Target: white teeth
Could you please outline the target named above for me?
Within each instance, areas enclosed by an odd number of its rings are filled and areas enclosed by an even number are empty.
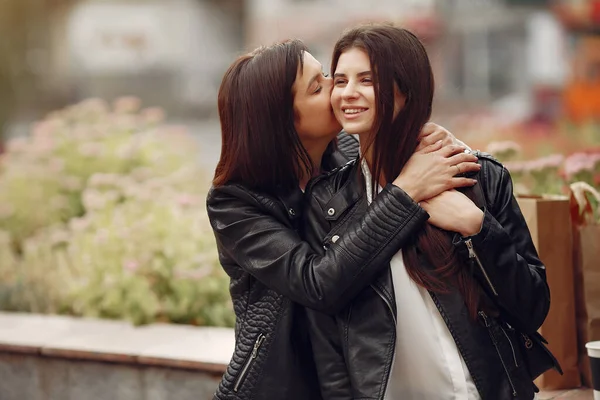
[[[367,110],[365,109],[362,108],[358,109],[345,109],[344,112],[346,114],[356,114]]]

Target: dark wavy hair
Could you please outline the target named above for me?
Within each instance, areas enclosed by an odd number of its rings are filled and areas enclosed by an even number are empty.
[[[371,24],[354,28],[345,32],[335,45],[332,60],[332,72],[335,72],[341,54],[349,49],[356,48],[363,50],[369,56],[375,90],[376,111],[373,131],[376,132],[365,145],[365,151],[372,147],[372,191],[375,195],[378,182],[391,182],[400,172],[417,147],[419,132],[431,116],[434,90],[434,81],[433,74],[426,50],[417,37],[409,31],[392,25]],[[476,280],[465,267],[452,245],[450,233],[426,223],[424,229],[414,238],[412,244],[403,247],[403,254],[408,274],[414,282],[428,290],[435,292],[448,292],[448,284],[456,286],[461,293],[472,318],[476,318],[480,300],[481,289]],[[395,88],[406,97],[405,105],[394,119],[394,92]],[[423,256],[433,268],[433,270],[419,260]]]

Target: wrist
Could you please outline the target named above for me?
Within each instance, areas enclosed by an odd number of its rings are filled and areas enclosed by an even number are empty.
[[[465,226],[461,229],[460,234],[464,237],[472,236],[477,234],[481,231],[483,224],[484,215],[482,210],[478,209],[476,213],[469,217],[463,219],[465,222]]]
[[[402,177],[399,177],[391,183],[403,190],[408,196],[412,198],[414,202],[418,203],[423,200],[421,194],[417,186],[411,184],[409,181],[405,181]]]

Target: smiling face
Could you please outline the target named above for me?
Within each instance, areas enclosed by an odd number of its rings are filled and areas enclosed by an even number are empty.
[[[354,47],[345,51],[340,55],[334,75],[334,86],[331,96],[331,103],[336,117],[340,122],[345,131],[352,134],[365,135],[371,135],[377,112],[375,90],[373,82],[373,73],[368,55],[365,51],[359,48]],[[404,106],[406,99],[395,86],[394,119]]]
[[[341,126],[333,113],[330,100],[332,85],[332,79],[323,73],[322,66],[310,53],[304,52],[302,69],[298,71],[293,88],[295,120],[294,125],[300,139],[305,147],[309,148],[314,141],[329,143],[341,130]]]

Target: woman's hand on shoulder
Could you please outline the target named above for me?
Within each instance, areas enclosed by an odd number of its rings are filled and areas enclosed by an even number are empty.
[[[465,147],[453,144],[444,146],[443,141],[439,141],[415,152],[407,162],[399,175],[392,183],[402,189],[417,202],[431,198],[447,190],[460,187],[473,186],[476,180],[459,175],[463,173],[477,171],[481,168],[477,161],[477,157],[465,151]]]
[[[442,126],[439,125],[432,122],[428,122],[422,128],[419,135],[419,142],[416,151],[420,151],[433,144],[441,140],[443,146],[452,145],[457,145],[462,146],[470,150],[470,148],[463,142],[457,139],[452,133]]]
[[[484,215],[483,211],[476,206],[466,195],[456,190],[452,189],[444,192],[432,198],[425,200],[420,203],[422,208],[430,215],[428,222],[438,228],[459,233],[463,236],[471,236],[480,232],[482,226]]]

